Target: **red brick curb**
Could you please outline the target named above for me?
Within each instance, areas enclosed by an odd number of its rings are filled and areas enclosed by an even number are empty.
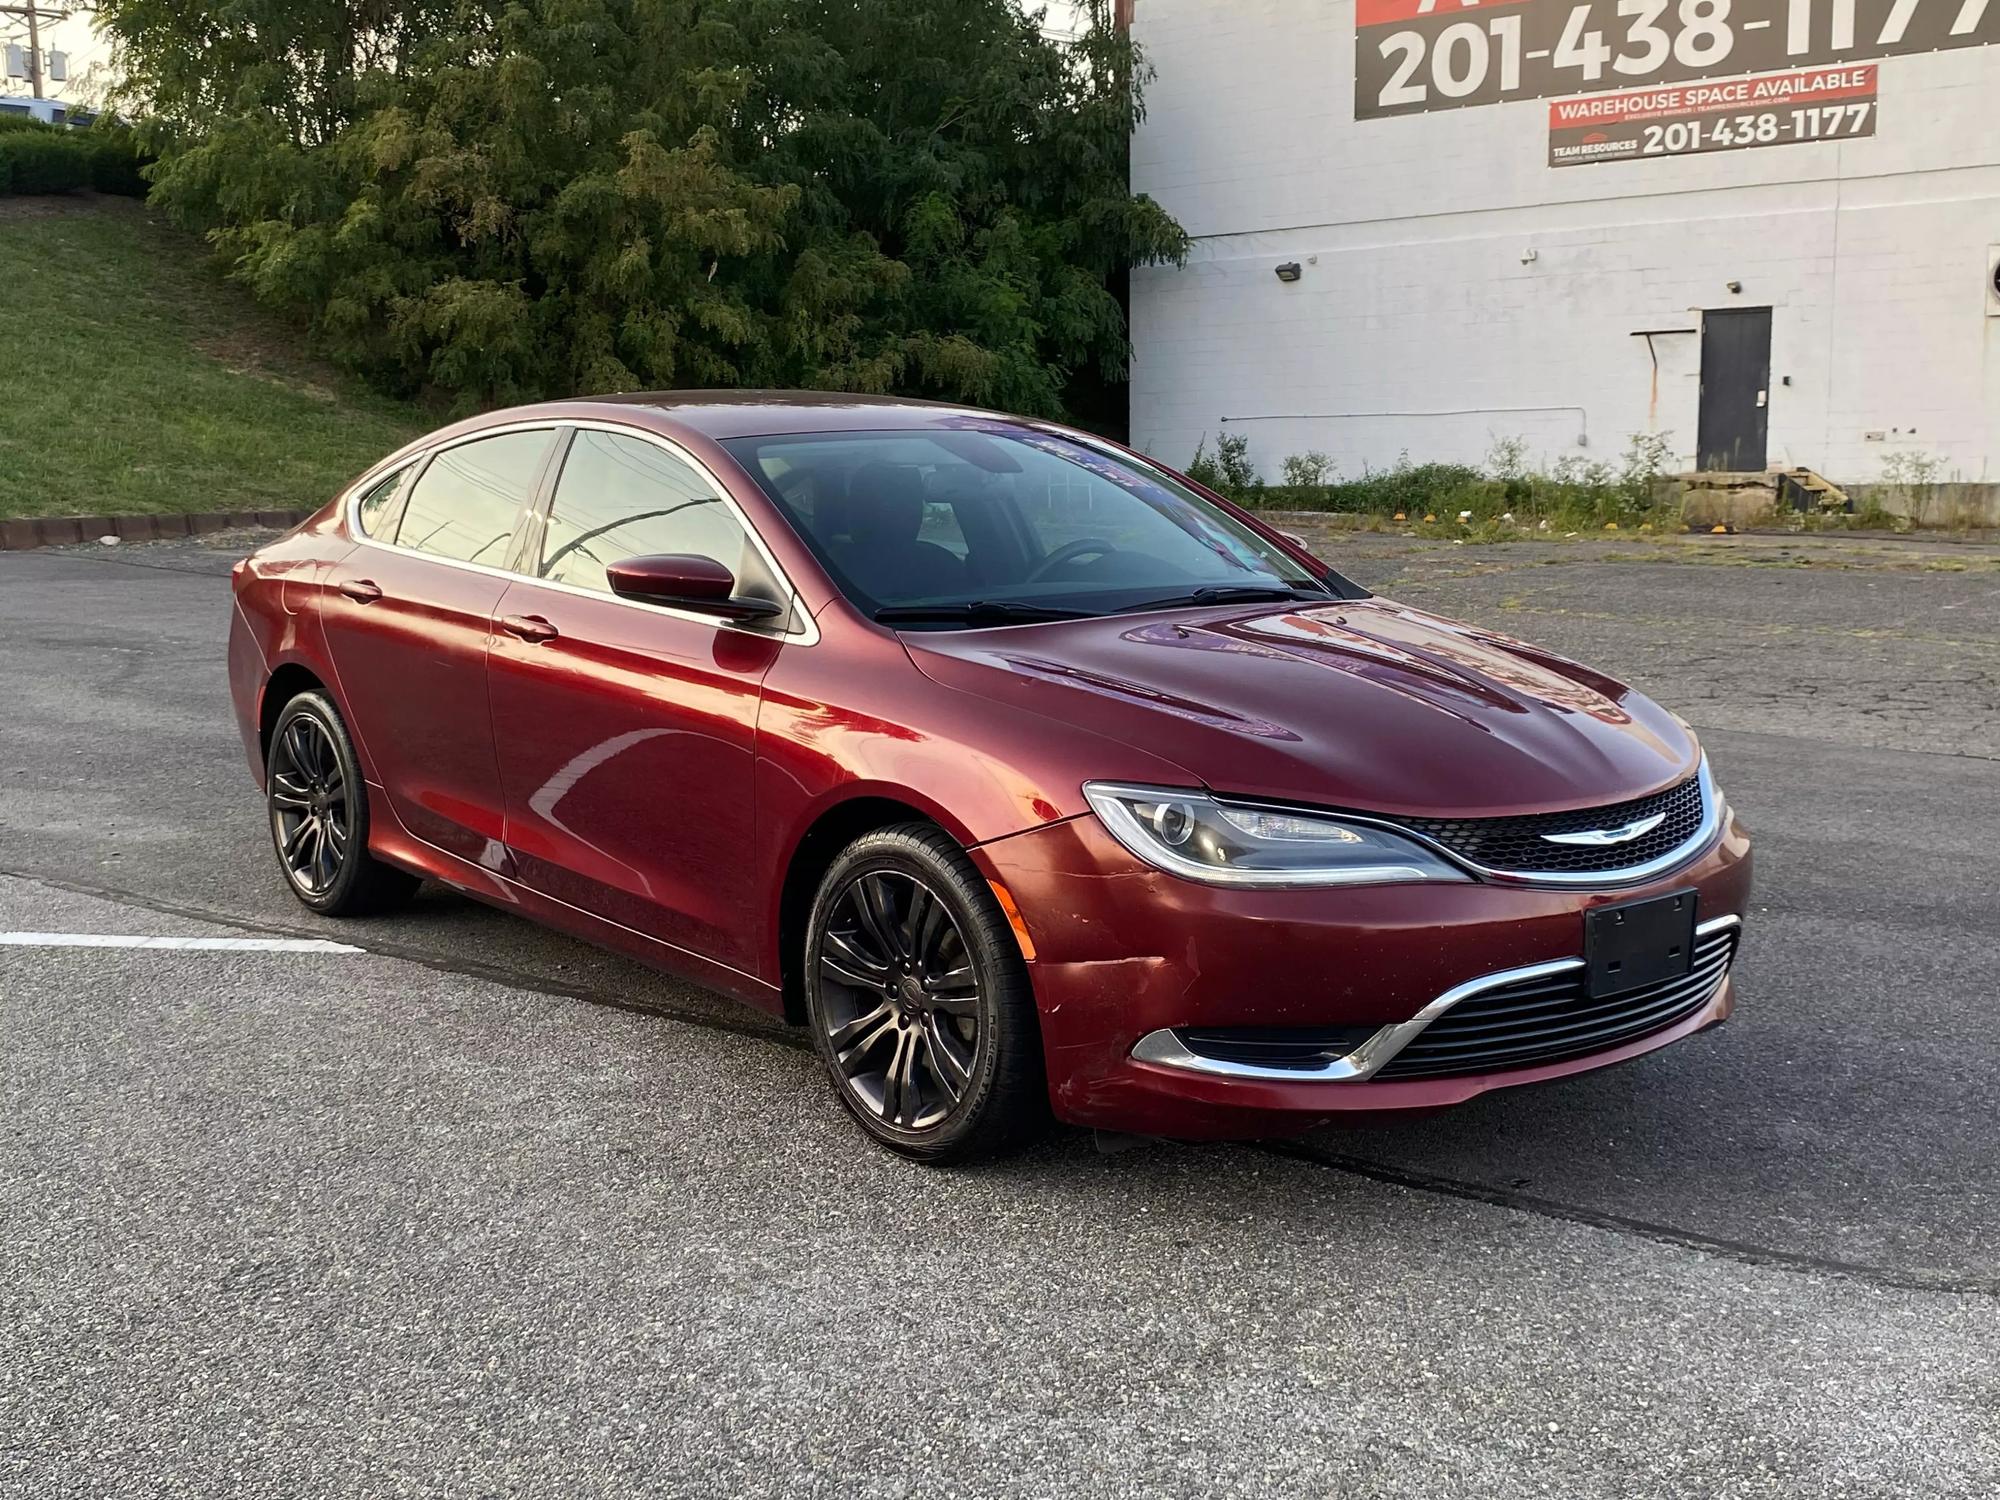
[[[182,514],[0,519],[0,552],[93,542],[107,535],[116,535],[123,543],[201,535],[237,528],[280,528],[292,525],[315,513],[311,510],[285,511],[260,510]]]

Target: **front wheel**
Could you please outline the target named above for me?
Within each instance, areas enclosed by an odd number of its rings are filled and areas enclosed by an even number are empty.
[[[1046,1117],[1046,1087],[1032,990],[1014,935],[982,879],[957,843],[936,826],[914,823],[871,832],[842,850],[824,877],[809,916],[804,972],[809,1026],[841,1101],[874,1139],[907,1156],[938,1163],[1000,1152],[1033,1132]]]
[[[305,906],[325,915],[344,916],[384,910],[408,899],[419,883],[416,877],[375,860],[367,850],[369,812],[364,781],[348,734],[334,705],[319,692],[304,692],[287,701],[272,731],[266,762],[266,799],[273,844],[292,892]]]

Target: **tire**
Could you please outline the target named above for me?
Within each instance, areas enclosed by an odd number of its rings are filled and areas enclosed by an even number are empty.
[[[315,912],[337,918],[385,911],[408,901],[420,882],[416,876],[377,861],[367,851],[369,816],[365,785],[351,741],[338,712],[324,694],[308,690],[287,701],[273,729],[267,753],[265,778],[268,821],[280,867],[296,899]]]
[[[953,839],[931,823],[910,823],[867,833],[847,846],[828,868],[813,902],[807,925],[804,978],[808,1024],[837,1096],[871,1138],[908,1157],[939,1164],[999,1154],[1038,1133],[1049,1118],[1039,1023],[1028,976],[1013,932],[978,871]]]

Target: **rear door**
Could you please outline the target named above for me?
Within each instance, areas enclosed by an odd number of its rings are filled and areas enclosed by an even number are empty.
[[[511,576],[505,571],[552,447],[555,428],[544,426],[481,435],[436,451],[394,501],[352,518],[361,544],[333,568],[323,595],[322,623],[354,734],[398,819],[414,837],[490,869],[504,870],[504,805],[493,747],[485,667],[493,615]]]
[[[763,678],[781,651],[797,648],[809,624],[745,520],[714,479],[679,448],[648,435],[579,426],[562,461],[540,537],[501,602],[489,673],[495,734],[507,804],[507,838],[519,880],[542,893],[683,950],[747,973],[755,972],[763,898],[752,864],[756,724]],[[612,596],[604,568],[618,558],[670,553],[708,556],[732,569],[739,592],[787,605],[779,618],[748,627]]]

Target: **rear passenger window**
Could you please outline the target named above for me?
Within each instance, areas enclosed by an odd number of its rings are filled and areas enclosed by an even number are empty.
[[[443,557],[498,567],[504,565],[518,517],[531,496],[551,439],[551,429],[507,433],[459,444],[438,453],[411,490],[395,540],[399,545]]]
[[[370,538],[384,539],[394,533],[393,514],[395,502],[410,472],[406,467],[379,481],[362,496],[357,506],[357,514],[361,531]]]
[[[540,578],[609,593],[606,565],[629,557],[664,554],[703,555],[731,569],[741,595],[770,599],[781,597],[770,571],[731,509],[699,471],[656,443],[580,427],[564,461],[546,524]]]

